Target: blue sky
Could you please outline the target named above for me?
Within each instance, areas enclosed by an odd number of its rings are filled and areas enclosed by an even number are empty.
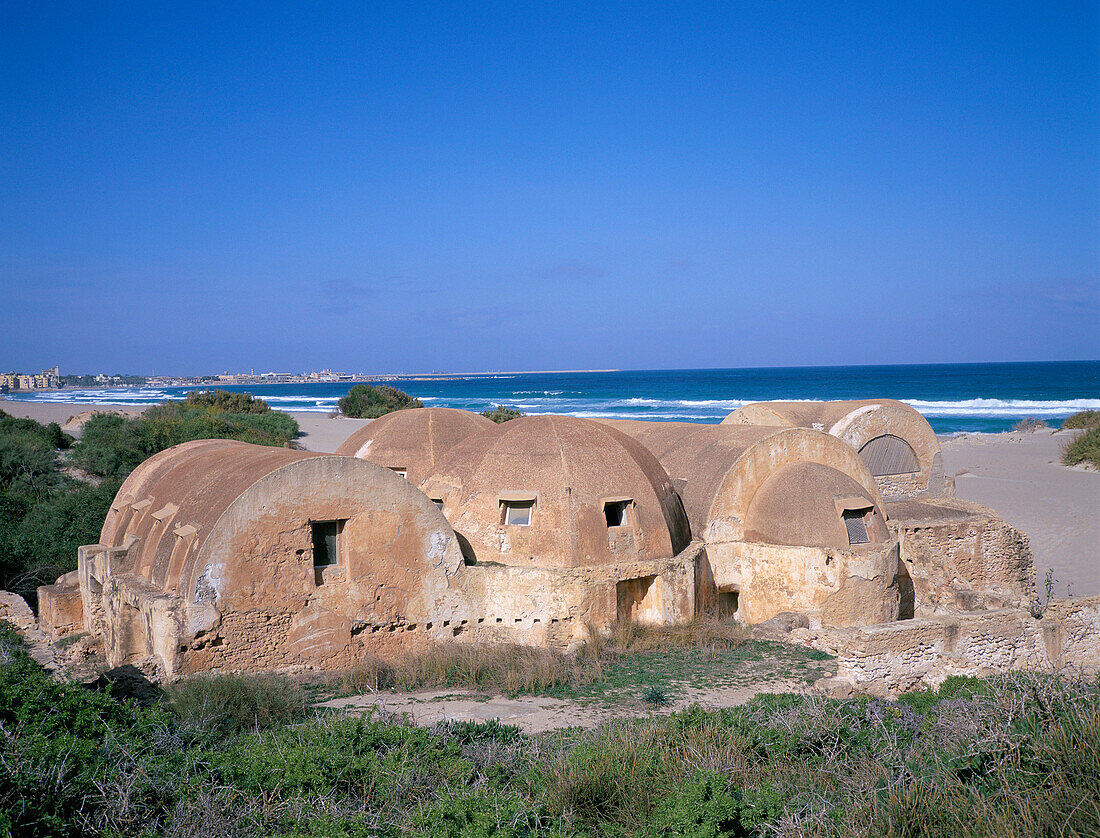
[[[223,4],[7,4],[0,45],[0,367],[149,373],[332,368],[368,371],[701,367],[1100,358],[1100,30],[1096,4],[615,3],[387,4]]]

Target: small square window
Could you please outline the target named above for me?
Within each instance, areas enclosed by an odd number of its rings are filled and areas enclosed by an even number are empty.
[[[407,469],[402,467],[390,467],[390,470],[397,474],[403,478],[407,479]]]
[[[531,523],[534,501],[502,501],[503,513],[503,523],[506,525],[525,526],[529,526]]]
[[[441,498],[431,498],[432,503],[438,507],[442,511],[444,504],[444,500]]]
[[[633,505],[633,500],[617,500],[604,502],[604,511],[606,524],[608,528],[624,526],[630,526],[629,511]]]
[[[315,568],[320,568],[339,565],[339,537],[345,523],[342,519],[341,520],[325,521],[311,522],[313,550],[313,563]]]
[[[866,519],[870,509],[844,510],[842,516],[850,545],[865,544],[870,543],[871,539],[868,532]]]

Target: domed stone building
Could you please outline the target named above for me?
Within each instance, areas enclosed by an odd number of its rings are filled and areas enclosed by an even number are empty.
[[[480,415],[468,411],[448,408],[417,408],[393,412],[372,420],[356,431],[337,448],[335,454],[368,460],[395,471],[415,485],[423,481],[433,470],[437,462],[459,443],[471,435],[498,427],[492,421]]]
[[[945,477],[939,443],[928,421],[917,411],[908,405],[892,399],[818,402],[761,402],[745,405],[727,416],[723,424],[811,428],[840,438],[860,453],[875,479],[884,498],[890,500],[924,496],[937,497],[954,495],[954,483]]]
[[[210,669],[266,669],[300,665],[348,667],[368,653],[383,654],[416,641],[405,630],[427,619],[452,590],[463,563],[454,533],[438,508],[413,486],[388,469],[362,460],[221,440],[205,440],[176,445],[142,463],[121,486],[103,527],[99,543],[80,548],[77,571],[40,590],[44,620],[55,633],[78,626],[103,639],[109,664],[140,663],[167,675]]]
[[[844,626],[896,620],[906,579],[899,574],[897,541],[888,529],[881,495],[864,462],[851,448],[829,435],[806,429],[726,425],[617,421],[611,424],[652,450],[679,489],[694,535],[705,544],[705,560],[697,586],[701,592],[711,592],[720,613],[735,614],[749,623],[760,623],[785,611],[803,612],[828,625]]]
[[[914,613],[918,616],[950,612],[1026,606],[1035,596],[1033,559],[1027,537],[992,510],[975,503],[954,499],[954,479],[945,474],[939,442],[927,420],[911,406],[889,399],[820,402],[762,402],[746,405],[728,416],[722,424],[817,428],[847,442],[865,460],[886,502],[886,514],[901,545],[901,558],[914,586]]]
[[[658,460],[635,440],[601,423],[567,416],[537,416],[511,420],[493,431],[469,437],[452,450],[420,487],[440,507],[457,532],[468,564],[466,582],[469,601],[482,603],[486,614],[473,626],[485,636],[499,635],[509,625],[508,636],[524,642],[571,641],[583,625],[603,626],[622,618],[670,624],[688,619],[694,614],[695,551],[687,550],[691,536],[681,502]]]

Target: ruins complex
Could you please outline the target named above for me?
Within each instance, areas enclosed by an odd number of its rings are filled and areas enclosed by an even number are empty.
[[[980,673],[1006,667],[1100,666],[1100,601],[1085,600],[1035,617],[1035,579],[1027,538],[988,509],[954,498],[934,433],[920,414],[897,401],[746,405],[720,425],[591,420],[565,416],[529,416],[498,425],[464,411],[428,407],[403,411],[369,422],[331,455],[214,440],[185,443],[155,455],[136,469],[120,488],[96,544],[80,548],[77,570],[40,589],[38,625],[51,638],[84,632],[100,643],[110,665],[132,664],[159,678],[209,670],[344,669],[369,656],[390,658],[438,642],[508,642],[568,649],[621,620],[673,625],[704,616],[754,625],[784,623],[791,638],[838,654],[842,676],[861,689],[899,690],[953,671]]]

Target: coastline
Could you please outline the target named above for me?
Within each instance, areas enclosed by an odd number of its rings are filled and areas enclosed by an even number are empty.
[[[957,496],[990,507],[1029,537],[1035,560],[1037,591],[1042,599],[1047,571],[1053,569],[1054,597],[1100,595],[1100,472],[1063,466],[1060,462],[1061,448],[1072,432],[1042,430],[1031,433],[963,433],[940,436],[946,473],[955,477]],[[347,437],[370,420],[348,418],[315,411],[285,411],[299,423],[300,434],[296,441],[305,450],[332,453]],[[92,411],[138,416],[145,408],[134,406],[90,405],[64,403],[14,402],[0,399],[0,408],[11,415],[64,425],[71,417]]]

